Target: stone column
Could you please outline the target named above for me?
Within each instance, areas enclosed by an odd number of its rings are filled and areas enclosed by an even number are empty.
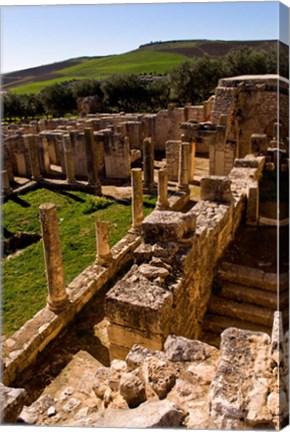
[[[141,225],[144,218],[143,205],[142,179],[142,170],[139,168],[135,168],[131,170],[131,175],[132,197],[132,227],[130,231],[136,233],[140,233]]]
[[[66,291],[62,257],[58,222],[55,204],[51,203],[41,204],[39,208],[42,231],[46,271],[48,290],[48,295],[47,302],[48,306],[53,312],[58,313],[62,312],[68,305],[68,296]]]
[[[248,225],[252,225],[256,226],[258,224],[259,220],[259,185],[257,181],[253,181],[249,186],[248,184],[247,193],[247,198],[246,219],[246,224]]]
[[[168,185],[167,170],[163,168],[158,171],[158,187],[157,185],[158,193],[158,197],[156,207],[157,210],[165,210],[169,208],[168,197]]]
[[[196,148],[196,142],[191,139],[190,137],[185,134],[184,133],[181,137],[181,141],[187,143],[189,143],[190,147],[189,154],[189,181],[193,180],[194,176],[194,167]]]
[[[50,173],[51,170],[50,165],[49,148],[48,140],[47,137],[43,136],[42,138],[43,152],[43,158],[44,168],[46,173]]]
[[[97,264],[105,266],[109,264],[112,258],[112,256],[109,244],[109,240],[108,223],[103,221],[97,221],[96,224],[96,236],[97,258]]]
[[[189,184],[188,186],[189,178],[189,164],[190,144],[188,143],[182,142],[180,148],[179,168],[178,177],[178,190],[186,192],[189,191]]]
[[[63,146],[65,163],[66,177],[67,184],[68,183],[74,183],[75,181],[75,174],[74,159],[72,151],[72,145],[71,140],[69,135],[64,135],[63,138]]]
[[[88,184],[94,187],[97,194],[101,194],[102,193],[101,189],[101,185],[98,174],[97,151],[96,144],[94,136],[93,128],[86,128],[84,129],[86,148],[87,155],[88,171]]]
[[[2,189],[5,195],[9,195],[13,191],[10,185],[9,175],[7,170],[4,170],[1,172],[2,176]]]
[[[154,148],[152,139],[147,137],[143,141],[143,165],[144,179],[143,192],[146,193],[151,193],[154,188]]]
[[[31,169],[31,173],[32,179],[37,180],[41,178],[41,174],[39,161],[38,157],[37,138],[39,138],[35,135],[30,134],[26,136],[27,141],[29,150],[30,161]]]

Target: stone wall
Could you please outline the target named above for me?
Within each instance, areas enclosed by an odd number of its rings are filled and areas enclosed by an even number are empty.
[[[201,182],[201,200],[186,214],[169,211],[155,211],[142,222],[142,232],[144,243],[135,252],[135,264],[126,276],[111,289],[106,298],[106,314],[110,322],[109,333],[111,358],[124,358],[134,343],[141,343],[148,348],[161,349],[166,338],[171,333],[191,338],[198,338],[201,324],[211,292],[211,286],[217,262],[231,240],[244,214],[248,185],[255,179],[259,179],[265,158],[258,158],[256,168],[251,168],[249,162],[243,167],[233,169],[228,179],[224,177],[205,178]]]
[[[238,142],[238,156],[243,157],[249,153],[250,136],[254,133],[262,134],[267,133],[269,141],[273,136],[273,131],[274,123],[278,122],[282,124],[282,138],[286,138],[289,133],[289,123],[288,119],[289,115],[289,81],[277,75],[260,75],[256,76],[244,76],[229,78],[225,78],[220,80],[215,92],[215,100],[212,115],[212,121],[216,126],[219,122],[220,115],[229,114],[228,129],[230,129],[229,122],[233,122],[233,116],[235,119],[235,126],[237,130],[232,132],[234,140]],[[279,91],[280,105],[280,109],[278,114],[277,95],[277,91]]]

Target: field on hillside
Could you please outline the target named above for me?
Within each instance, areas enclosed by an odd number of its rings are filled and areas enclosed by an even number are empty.
[[[52,64],[6,74],[2,76],[2,86],[5,91],[11,89],[17,93],[37,93],[46,86],[59,82],[71,80],[78,80],[90,78],[100,80],[105,79],[114,74],[126,73],[145,74],[162,74],[167,73],[170,69],[184,61],[189,59],[202,57],[206,55],[219,57],[224,56],[234,49],[242,47],[252,48],[258,51],[263,50],[277,49],[277,41],[273,40],[257,41],[229,41],[207,40],[187,40],[183,41],[152,42],[148,44],[142,45],[137,49],[127,53],[102,57],[82,57]],[[288,46],[280,42],[280,52],[288,56]]]
[[[4,238],[8,238],[20,232],[24,232],[40,234],[41,230],[38,209],[39,205],[45,202],[52,202],[56,204],[59,223],[66,285],[70,283],[80,272],[93,263],[96,257],[95,220],[103,220],[109,223],[110,246],[116,244],[126,233],[131,225],[131,204],[125,205],[107,199],[89,195],[82,192],[56,192],[45,189],[39,189],[30,192],[20,197],[12,198],[3,204],[3,218]],[[38,241],[10,257],[2,259],[2,274],[4,283],[2,289],[3,322],[2,331],[5,335],[9,336],[21,326],[46,304],[47,291],[44,262],[43,247],[42,241]],[[154,206],[155,199],[144,197],[144,211],[145,215],[149,214]]]
[[[25,93],[36,93],[46,86],[59,82],[70,80],[79,80],[88,78],[101,80],[107,78],[113,74],[129,73],[140,74],[163,74],[173,67],[186,60],[185,56],[180,54],[164,53],[147,50],[138,50],[128,53],[114,56],[110,56],[101,58],[85,59],[78,64],[61,69],[53,73],[53,78],[48,80],[32,82],[36,78],[29,77],[4,85],[3,89],[13,88],[13,91],[18,94]]]

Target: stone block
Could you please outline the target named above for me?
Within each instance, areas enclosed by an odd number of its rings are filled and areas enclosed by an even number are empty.
[[[209,177],[203,177],[201,180],[201,200],[205,200],[221,202],[230,203],[233,201],[233,196],[231,190],[231,181],[227,177],[221,176],[211,176]]]
[[[13,388],[7,387],[0,383],[0,389],[1,411],[1,416],[2,422],[7,423],[12,423],[16,422],[17,418],[21,411],[26,401],[27,394],[25,389],[19,388]]]
[[[195,215],[191,214],[183,214],[178,212],[168,211],[153,211],[142,223],[141,229],[142,235],[145,241],[149,243],[153,243],[165,241],[177,241],[194,232],[196,223],[196,219]]]

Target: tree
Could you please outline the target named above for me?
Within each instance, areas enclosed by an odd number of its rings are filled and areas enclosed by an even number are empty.
[[[66,83],[57,83],[50,86],[45,87],[40,93],[41,100],[43,104],[46,114],[50,114],[55,117],[60,117],[67,113],[74,111],[76,108],[76,103],[70,86]]]
[[[159,78],[161,79],[156,79],[150,82],[150,83],[147,88],[148,96],[148,101],[151,106],[151,110],[157,111],[161,109],[166,108],[168,104],[170,101],[170,90],[169,83],[167,78]]]
[[[16,118],[20,118],[22,117],[22,113],[21,100],[20,96],[12,92],[8,92],[4,94],[3,101],[3,117],[10,122],[14,119]]]
[[[92,79],[85,79],[87,80],[83,80],[75,82],[71,84],[72,92],[73,95],[76,100],[81,97],[94,96],[98,96],[101,100],[104,96],[103,92],[101,88],[101,84],[99,81]]]
[[[104,101],[107,106],[113,110],[119,110],[127,112],[137,112],[147,99],[147,95],[145,87],[141,82],[136,75],[132,74],[121,74],[119,75],[114,75],[109,78],[103,83],[102,88],[104,95]]]

